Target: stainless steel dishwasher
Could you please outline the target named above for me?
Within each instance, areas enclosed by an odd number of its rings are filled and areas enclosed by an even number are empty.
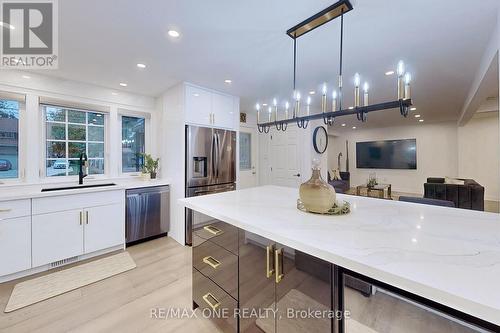
[[[131,189],[126,191],[126,244],[130,245],[155,238],[167,235],[169,228],[169,186],[156,186],[150,187]]]

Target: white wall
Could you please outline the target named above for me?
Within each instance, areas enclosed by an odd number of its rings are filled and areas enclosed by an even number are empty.
[[[21,172],[24,176],[20,183],[56,182],[61,181],[62,177],[47,178],[41,177],[42,160],[45,148],[41,140],[43,127],[40,122],[42,118],[39,103],[39,99],[55,100],[72,104],[94,106],[101,110],[106,110],[109,125],[106,130],[106,160],[106,176],[115,178],[120,176],[121,150],[121,134],[119,130],[119,114],[124,113],[143,114],[151,119],[149,124],[156,124],[158,115],[156,111],[155,98],[118,91],[89,84],[34,73],[9,70],[2,70],[0,78],[0,91],[19,93],[26,96],[26,105],[25,114],[20,117],[20,152]],[[157,156],[157,149],[156,140],[150,140],[156,136],[157,127],[153,125],[145,129],[150,131],[149,135],[150,141],[147,145],[148,151]]]
[[[340,135],[335,137],[330,136],[331,141],[329,147],[329,168],[337,168],[337,154],[342,151],[342,171],[345,171],[345,159],[346,155],[345,140],[349,140],[349,151],[351,182],[351,187],[366,183],[370,173],[375,172],[380,182],[392,184],[392,189],[396,191],[419,194],[423,194],[423,185],[428,177],[458,177],[457,125],[453,122],[413,126],[403,126],[386,128],[347,130]],[[401,139],[417,139],[417,170],[356,169],[356,142]]]
[[[161,126],[162,130],[158,137],[160,148],[161,157],[164,162],[161,172],[162,177],[169,177],[171,180],[170,199],[171,219],[169,235],[171,237],[181,244],[185,245],[185,216],[184,209],[178,202],[178,198],[185,198],[185,124],[184,101],[184,86],[180,84],[168,90],[158,101],[158,107],[161,112]]]
[[[499,186],[500,155],[499,144],[500,139],[499,128],[499,118],[498,113],[492,113],[483,115],[479,114],[474,117],[464,126],[458,128],[458,173],[461,178],[472,178],[485,187],[485,199],[488,200],[500,201]]]

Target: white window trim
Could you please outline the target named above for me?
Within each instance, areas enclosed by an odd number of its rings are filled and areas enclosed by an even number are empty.
[[[15,185],[20,184],[25,182],[26,176],[27,135],[26,104],[26,94],[21,93],[2,90],[2,92],[15,94],[24,96],[24,101],[20,104],[18,124],[18,177],[14,178],[10,178],[0,179],[0,185]]]
[[[40,183],[63,183],[78,180],[79,176],[78,175],[66,176],[46,176],[46,162],[47,158],[46,143],[47,140],[45,115],[44,106],[51,104],[39,103],[38,107],[40,116],[41,150],[41,159],[39,167],[39,179]],[[101,113],[104,115],[104,167],[104,174],[88,175],[84,180],[101,180],[108,179],[110,174],[109,141],[109,125],[110,121],[109,112],[80,109],[73,107],[68,107],[60,105],[54,105],[54,106],[77,111]]]
[[[118,111],[118,139],[119,144],[118,165],[119,173],[120,177],[136,177],[140,176],[143,172],[123,172],[122,153],[122,116],[128,117],[145,118],[145,153],[151,153],[151,113],[145,113],[132,111],[128,110],[120,109]]]

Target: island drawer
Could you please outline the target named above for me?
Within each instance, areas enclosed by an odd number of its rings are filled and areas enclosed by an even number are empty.
[[[238,298],[238,257],[234,254],[214,243],[208,240],[205,240],[194,235],[193,240],[193,250],[192,254],[193,258],[193,265],[197,270],[217,284],[229,294],[236,299]]]
[[[24,199],[22,200],[0,201],[0,218],[1,220],[5,219],[29,216],[31,215],[31,199]]]
[[[193,300],[202,312],[205,317],[210,313],[210,318],[218,327],[223,332],[237,332],[238,326],[237,319],[235,316],[235,310],[237,307],[237,301],[217,285],[194,268],[193,269]]]
[[[237,255],[238,253],[238,228],[236,227],[221,221],[217,221],[209,224],[194,228],[194,234],[200,237],[211,241],[219,245],[229,251]]]

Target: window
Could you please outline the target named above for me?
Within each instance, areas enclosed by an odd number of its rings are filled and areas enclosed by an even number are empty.
[[[251,168],[251,135],[250,133],[240,132],[239,140],[239,144],[240,166],[240,170],[250,170]]]
[[[145,119],[136,117],[122,116],[122,173],[137,172],[142,170],[144,159],[142,154],[145,152]]]
[[[5,98],[0,98],[0,179],[6,179],[19,178],[19,121],[20,109],[22,102],[16,100]]]
[[[104,114],[96,112],[85,111],[54,106],[44,105],[44,112],[46,128],[46,176],[50,177],[55,176],[64,176],[77,175],[79,171],[79,158],[82,153],[87,153],[89,164],[89,174],[104,174],[105,156],[105,120]]]

